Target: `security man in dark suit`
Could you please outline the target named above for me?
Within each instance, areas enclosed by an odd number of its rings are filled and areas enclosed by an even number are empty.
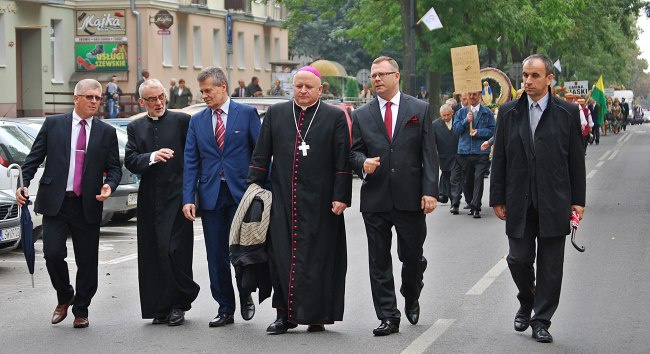
[[[509,244],[508,264],[514,281],[519,291],[518,296],[520,307],[515,316],[514,327],[516,331],[524,331],[531,325],[533,338],[539,342],[549,343],[554,340],[548,330],[551,323],[551,318],[558,306],[562,279],[566,235],[570,233],[571,212],[576,212],[581,220],[584,212],[586,183],[584,152],[578,107],[551,95],[550,86],[553,79],[553,64],[547,56],[535,54],[523,60],[523,78],[526,92],[517,100],[506,103],[500,108],[493,150],[490,190],[490,204],[498,218],[506,221],[506,232]],[[535,275],[533,264],[537,258],[537,271]]]
[[[66,318],[69,305],[73,305],[72,311],[75,317],[73,325],[76,329],[88,327],[88,308],[97,289],[98,279],[98,253],[100,224],[102,216],[103,203],[118,187],[122,174],[115,128],[94,117],[101,103],[102,88],[100,83],[92,79],[83,79],[74,88],[74,112],[46,118],[22,167],[22,171],[25,187],[16,189],[17,202],[22,205],[26,202],[27,188],[39,166],[47,158],[44,172],[41,178],[34,211],[43,214],[43,250],[50,279],[57,293],[58,304],[52,318],[53,325],[62,321]],[[67,253],[66,241],[71,234],[77,268],[76,294],[70,282],[66,259]]]
[[[371,69],[372,84],[378,94],[377,98],[353,112],[353,141],[351,149],[351,163],[354,169],[364,181],[361,188],[360,207],[368,236],[370,279],[374,305],[377,316],[381,323],[373,332],[377,337],[399,332],[400,312],[397,307],[392,270],[391,250],[392,226],[396,228],[399,257],[402,262],[402,284],[400,291],[405,299],[406,318],[414,325],[418,322],[420,310],[418,299],[423,285],[423,276],[427,261],[423,256],[423,246],[426,235],[425,215],[433,211],[437,206],[438,188],[438,160],[434,144],[428,103],[400,92],[399,87],[400,72],[397,62],[390,57],[382,56],[374,60]]]

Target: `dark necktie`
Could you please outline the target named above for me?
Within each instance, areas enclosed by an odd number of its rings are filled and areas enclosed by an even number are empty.
[[[85,158],[86,148],[86,131],[85,127],[87,123],[83,118],[80,123],[81,127],[78,136],[75,153],[75,166],[73,184],[73,191],[77,196],[81,196],[82,190],[82,179],[84,162]]]
[[[392,102],[388,101],[385,106],[385,115],[384,119],[385,127],[389,138],[392,142],[392,109],[391,111]]]
[[[220,109],[216,109],[215,113],[217,117],[217,123],[215,129],[215,137],[220,151],[223,151],[224,140],[225,134],[225,128],[221,115],[223,111]]]

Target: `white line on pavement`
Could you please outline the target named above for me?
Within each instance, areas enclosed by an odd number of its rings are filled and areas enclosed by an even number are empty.
[[[628,142],[632,137],[633,135],[629,133],[630,134],[627,134],[625,139],[624,142]]]
[[[505,256],[500,259],[498,263],[494,266],[464,295],[481,295],[494,281],[507,267],[506,259]]]
[[[623,133],[622,136],[617,139],[617,143],[621,143],[621,141],[627,137],[627,134]]]
[[[612,154],[608,159],[609,160],[613,160],[616,156],[618,154],[619,150],[615,150]]]
[[[610,153],[611,153],[611,150],[606,151],[604,154],[603,154],[599,160],[605,160]]]
[[[434,324],[415,340],[406,348],[400,353],[407,354],[424,353],[434,342],[440,336],[454,323],[455,319],[438,319]]]
[[[598,171],[599,170],[593,170],[588,173],[590,174],[587,174],[586,179],[589,179],[593,177]]]
[[[137,258],[137,253],[133,253],[125,256],[120,257],[107,261],[99,261],[98,263],[101,265],[112,265],[121,263],[132,260]]]
[[[596,164],[596,168],[600,168],[605,162],[606,161],[601,161]]]

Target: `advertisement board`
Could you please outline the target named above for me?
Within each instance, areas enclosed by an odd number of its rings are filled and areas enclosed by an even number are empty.
[[[75,56],[76,72],[107,71],[119,71],[128,70],[127,44],[124,42],[114,42],[110,43],[75,43]]]
[[[123,9],[109,9],[105,10],[76,10],[76,36],[105,36],[126,35],[126,20],[125,15],[126,11]]]

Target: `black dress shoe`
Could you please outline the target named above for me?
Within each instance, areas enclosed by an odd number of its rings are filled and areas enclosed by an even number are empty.
[[[474,215],[474,209],[470,209],[470,210],[467,215]]]
[[[443,204],[447,203],[449,199],[448,198],[447,196],[439,196],[439,200],[438,201],[442,204]]]
[[[154,325],[165,324],[169,323],[169,320],[170,316],[168,315],[164,317],[153,318],[152,323]]]
[[[405,311],[406,317],[410,323],[414,325],[418,323],[420,311],[419,302],[417,299],[416,301],[409,306],[405,306]]]
[[[479,210],[475,210],[473,216],[473,218],[477,219],[482,217],[481,216],[481,215]]]
[[[514,329],[519,332],[522,332],[529,328],[530,323],[531,311],[523,307],[520,307],[515,316],[514,323]]]
[[[462,208],[465,209],[471,209],[471,208],[470,204],[464,204],[466,205]]]
[[[219,313],[209,324],[209,327],[220,327],[229,324],[233,324],[234,322],[234,318],[232,314]]]
[[[383,319],[378,327],[373,330],[373,334],[376,336],[384,336],[399,332],[399,321],[397,320],[387,319]]]
[[[308,332],[320,332],[325,331],[325,329],[324,325],[309,325],[307,329]]]
[[[180,325],[184,323],[184,311],[180,309],[172,309],[169,316],[168,325],[171,326],[176,326]]]
[[[250,295],[246,298],[240,298],[240,307],[241,315],[244,320],[248,321],[252,319],[255,313],[255,306],[251,295]]]
[[[542,327],[535,327],[537,328],[533,328],[532,334],[532,338],[541,343],[551,343],[553,342],[553,338],[546,328]]]
[[[459,207],[456,205],[455,205],[450,208],[450,213],[454,215],[458,215],[459,213]]]
[[[289,329],[296,328],[297,324],[290,322],[289,323],[287,319],[282,318],[278,318],[278,319],[268,326],[266,331],[271,334],[282,334],[286,333]]]

